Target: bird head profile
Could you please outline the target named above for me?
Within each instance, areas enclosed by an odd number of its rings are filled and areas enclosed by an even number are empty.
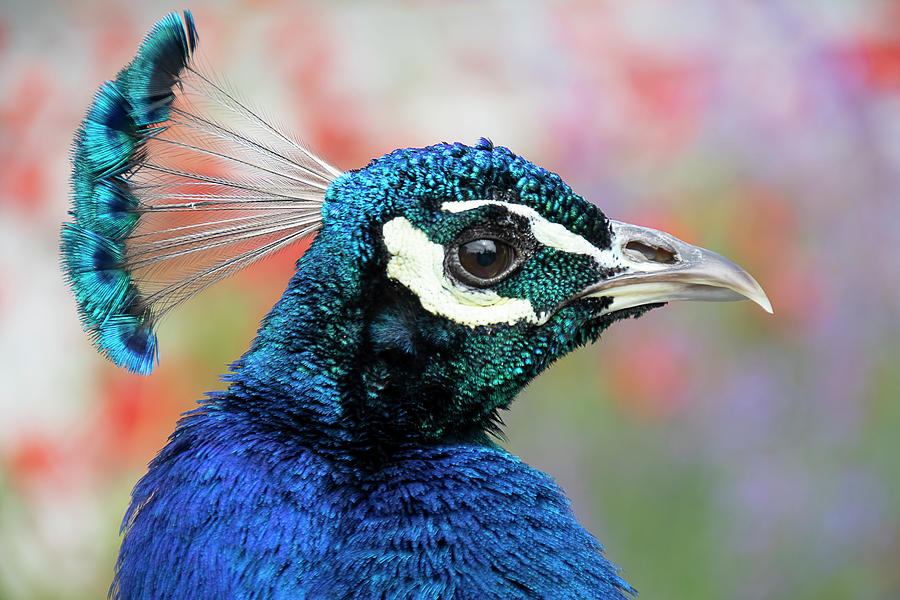
[[[570,350],[595,340],[612,321],[638,315],[671,299],[723,300],[753,298],[767,306],[764,294],[750,276],[727,259],[657,231],[610,220],[595,206],[573,192],[558,176],[482,138],[476,145],[442,144],[426,148],[398,150],[335,179],[324,198],[322,228],[312,246],[318,260],[334,261],[328,288],[318,296],[332,301],[340,322],[356,322],[361,329],[353,334],[361,388],[355,396],[367,427],[388,438],[430,440],[467,437],[492,429],[498,408],[505,407],[528,381]]]
[[[174,576],[167,561],[202,556],[242,540],[241,567],[220,575],[232,591],[270,572],[293,573],[292,591],[355,589],[337,597],[370,597],[357,591],[384,581],[370,576],[399,557],[406,542],[447,559],[439,585],[419,570],[409,580],[394,564],[395,581],[413,581],[406,593],[383,596],[384,588],[371,587],[372,597],[454,597],[448,590],[489,589],[495,579],[511,586],[505,591],[455,597],[549,597],[540,590],[577,586],[571,597],[618,597],[629,589],[599,552],[599,545],[576,524],[560,492],[489,440],[500,424],[498,414],[529,381],[571,350],[596,340],[609,324],[676,300],[751,300],[772,311],[764,292],[752,277],[728,259],[655,230],[612,220],[555,174],[484,138],[471,146],[458,143],[395,150],[359,169],[340,172],[253,111],[240,97],[193,64],[197,34],[190,13],[166,17],[150,31],[134,60],[99,90],[76,137],[73,177],[74,207],[62,233],[63,267],[74,290],[83,324],[99,350],[122,367],[148,375],[158,359],[155,325],[168,311],[219,279],[314,234],[283,296],[264,320],[252,345],[227,374],[228,389],[211,395],[185,418],[137,488],[124,527],[126,533],[114,587],[123,598],[140,589],[163,597]],[[503,494],[511,543],[527,543],[548,550],[532,575],[511,575],[503,565],[520,550],[492,543],[500,558],[457,562],[445,556],[450,539],[471,542],[472,531],[434,537],[441,527],[476,527],[494,537],[500,527],[466,514],[484,509],[487,480],[513,481]],[[436,494],[451,511],[378,501],[396,511],[378,530],[367,490],[413,479],[427,499]],[[254,546],[261,510],[273,527],[297,536],[293,553]],[[360,520],[373,530],[364,558],[351,553],[339,535],[346,523]],[[324,541],[339,575],[323,575],[311,562]],[[199,549],[183,540],[211,529],[218,532],[212,544]],[[152,562],[135,559],[143,543],[159,550]],[[230,487],[218,485],[217,474],[237,472]],[[438,595],[413,593],[426,579]],[[243,504],[243,493],[252,488],[255,505]],[[559,552],[585,553],[564,563]],[[200,487],[209,504],[195,502]],[[444,498],[455,482],[459,495]],[[510,524],[524,510],[530,518]],[[583,574],[566,584],[569,571]]]

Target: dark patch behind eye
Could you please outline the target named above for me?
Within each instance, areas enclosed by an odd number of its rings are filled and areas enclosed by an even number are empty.
[[[481,208],[486,209],[478,219],[470,219],[468,228],[461,231],[451,243],[456,246],[472,241],[485,238],[502,240],[522,253],[533,253],[540,245],[532,234],[530,224],[527,218],[521,215],[511,212],[505,207],[497,205],[486,205],[470,212],[480,211]],[[447,246],[448,242],[440,242]]]
[[[407,215],[413,225],[425,232],[431,241],[446,247],[453,243],[462,243],[483,237],[514,240],[533,238],[528,221],[525,217],[510,212],[505,207],[494,204],[488,204],[466,211],[455,213],[438,209],[409,213]],[[463,234],[469,229],[471,234]]]
[[[542,247],[532,234],[529,221],[526,217],[509,211],[506,207],[490,204],[462,213],[453,213],[470,226],[464,229],[452,240],[441,242],[445,249],[444,266],[444,274],[463,285],[480,288],[490,288],[512,275]],[[509,253],[504,261],[506,267],[492,277],[480,277],[477,269],[467,268],[462,262],[461,248],[482,240],[494,240],[499,248],[504,247]]]

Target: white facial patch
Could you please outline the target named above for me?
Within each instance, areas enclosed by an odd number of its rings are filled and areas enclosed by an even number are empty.
[[[538,325],[547,322],[549,314],[537,315],[528,299],[502,297],[494,291],[460,287],[444,275],[444,247],[430,241],[423,231],[416,228],[404,217],[396,217],[383,225],[383,238],[387,249],[391,256],[387,266],[387,275],[405,286],[418,297],[423,307],[430,312],[471,327],[482,325],[506,324],[513,325],[522,321]]]
[[[510,212],[524,217],[528,220],[532,233],[537,241],[546,247],[573,254],[580,254],[592,256],[603,269],[617,269],[625,264],[624,257],[619,248],[601,250],[597,248],[581,236],[570,231],[560,224],[551,222],[539,214],[536,210],[524,205],[492,200],[471,200],[446,202],[442,204],[442,210],[455,213],[470,210],[487,205],[496,205],[504,207]]]
[[[390,256],[386,275],[402,284],[418,296],[423,307],[428,311],[472,327],[480,325],[527,323],[543,325],[552,313],[537,314],[528,299],[503,297],[493,291],[459,286],[444,275],[444,247],[430,241],[425,233],[415,227],[404,217],[396,217],[383,226],[383,237]],[[494,200],[447,201],[440,207],[447,212],[458,213],[493,204],[503,207],[510,212],[527,218],[533,237],[543,246],[564,252],[592,256],[602,269],[618,269],[628,263],[619,247],[602,250],[558,223],[553,223],[528,206]]]

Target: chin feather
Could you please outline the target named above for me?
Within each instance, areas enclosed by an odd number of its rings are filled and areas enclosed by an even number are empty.
[[[83,323],[99,350],[119,365],[138,373],[150,373],[158,357],[154,326],[166,312],[209,285],[315,232],[321,225],[320,209],[326,190],[340,173],[248,107],[247,103],[196,66],[193,56],[198,37],[189,11],[182,17],[173,13],[156,24],[144,40],[134,60],[100,88],[77,133],[73,156],[73,221],[62,226],[61,245],[64,270],[75,293]]]

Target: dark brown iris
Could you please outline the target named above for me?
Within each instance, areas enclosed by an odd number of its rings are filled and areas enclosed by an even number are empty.
[[[459,264],[466,272],[477,279],[490,280],[504,273],[513,261],[514,253],[510,246],[500,241],[491,239],[477,239],[459,246]]]

